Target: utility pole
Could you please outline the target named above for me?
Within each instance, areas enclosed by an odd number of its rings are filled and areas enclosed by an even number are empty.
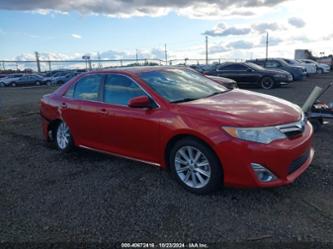
[[[48,61],[49,71],[52,71],[51,66],[51,61]]]
[[[101,57],[99,52],[97,53],[98,59],[98,68],[101,69],[102,68]]]
[[[39,74],[41,71],[39,57],[39,53],[37,52],[35,52],[37,66],[37,70]]]
[[[167,50],[167,46],[165,43],[165,62],[166,66],[168,63]]]
[[[206,49],[206,65],[208,65],[208,36],[205,37]]]
[[[266,42],[266,62],[268,59],[268,53],[269,39],[269,34],[267,31]]]
[[[136,63],[138,63],[138,49],[136,49]]]

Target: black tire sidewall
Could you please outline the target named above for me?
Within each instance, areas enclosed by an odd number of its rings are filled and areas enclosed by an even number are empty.
[[[66,152],[66,153],[71,151],[73,149],[74,145],[73,137],[72,136],[70,130],[69,131],[70,135],[69,138],[69,142],[67,146],[63,149],[59,147],[57,139],[57,135],[58,129],[61,123],[63,123],[63,121],[59,122],[56,126],[53,131],[53,136],[54,142],[58,150],[63,151],[61,152]]]
[[[262,78],[260,82],[260,87],[263,89],[267,90],[271,89],[275,87],[275,82],[273,78],[265,76],[265,77]],[[263,87],[263,84],[265,80],[270,80],[272,82],[272,86],[269,88],[267,88]]]
[[[320,129],[322,125],[320,121],[317,119],[310,119],[310,123],[312,124],[314,132],[318,132]]]
[[[183,187],[191,192],[198,194],[205,194],[213,192],[220,188],[223,182],[223,171],[219,161],[217,157],[213,151],[206,145],[199,140],[192,138],[185,138],[176,142],[170,152],[168,160],[170,169],[173,176]],[[190,146],[198,148],[206,157],[210,163],[211,171],[211,177],[207,185],[203,187],[198,189],[189,187],[184,183],[182,181],[179,177],[177,173],[175,168],[174,161],[176,153],[180,148],[186,146]]]

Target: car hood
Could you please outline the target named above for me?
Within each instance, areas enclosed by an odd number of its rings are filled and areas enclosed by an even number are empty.
[[[222,83],[235,83],[235,81],[231,79],[223,77],[217,76],[206,75],[206,77],[207,77],[215,81],[216,80]]]
[[[325,67],[329,68],[330,66],[326,64],[320,63],[319,65],[323,67]]]
[[[261,71],[271,74],[282,74],[289,75],[289,73],[281,69],[266,69]]]
[[[221,94],[210,97],[188,102],[180,103],[178,110],[191,116],[195,115],[199,118],[214,118],[219,121],[220,121],[221,125],[245,127],[255,127],[270,126],[291,123],[300,120],[301,116],[301,109],[296,105],[282,99],[274,97],[269,95],[261,94],[243,90],[233,90]]]
[[[306,68],[302,66],[300,66],[294,65],[290,65],[291,68],[303,70]]]

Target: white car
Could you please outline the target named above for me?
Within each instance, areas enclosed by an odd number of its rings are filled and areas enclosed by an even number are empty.
[[[317,68],[316,64],[312,63],[306,63],[300,60],[294,60],[300,64],[298,65],[300,65],[306,68],[307,74],[316,74],[317,72]]]
[[[309,59],[300,59],[300,61],[304,62],[306,64],[315,64],[317,68],[317,73],[322,74],[322,73],[326,73],[330,72],[330,66],[326,64],[316,62],[316,61]]]
[[[17,80],[23,76],[25,75],[23,74],[11,74],[5,77],[0,79],[0,86],[2,87],[10,85],[11,83]]]
[[[314,74],[318,71],[317,70],[316,65],[312,63],[310,64],[305,63],[301,61],[297,60],[288,59],[284,59],[288,64],[296,66],[300,66],[304,68],[305,68],[306,72],[307,75]]]

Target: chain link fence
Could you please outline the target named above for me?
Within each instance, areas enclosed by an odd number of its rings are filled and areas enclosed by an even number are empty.
[[[194,59],[186,58],[184,59],[173,59],[166,62],[166,61],[158,59],[135,59],[103,60],[71,60],[57,61],[51,60],[47,61],[43,60],[40,60],[39,63],[35,60],[29,61],[12,61],[6,60],[0,61],[0,72],[38,72],[40,67],[40,72],[47,72],[56,70],[69,69],[77,69],[92,70],[115,67],[136,66],[171,65],[185,65],[202,64],[206,64],[206,59]],[[228,61],[237,62],[241,62],[241,59],[212,59],[214,58],[208,60],[208,64],[221,63]]]

